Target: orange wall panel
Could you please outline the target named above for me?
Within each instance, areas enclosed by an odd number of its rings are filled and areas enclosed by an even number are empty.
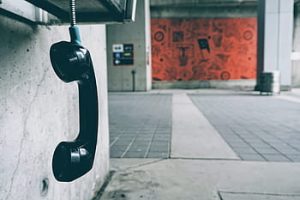
[[[229,18],[225,19],[151,19],[152,50],[152,76],[153,80],[158,81],[191,80],[231,80],[252,79],[256,79],[256,63],[257,41],[257,25],[256,18]]]

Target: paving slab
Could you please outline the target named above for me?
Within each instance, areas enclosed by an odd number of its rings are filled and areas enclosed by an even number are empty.
[[[291,102],[300,103],[300,99],[299,96],[294,96],[286,95],[282,95],[280,96],[276,96],[277,100],[278,99],[286,100]]]
[[[239,161],[214,161],[175,159],[158,160],[138,159],[111,159],[112,170],[117,170],[101,197],[100,200],[139,200],[137,199],[157,200],[220,200],[220,190],[223,195],[223,200],[237,200],[236,196],[228,196],[227,193],[244,194],[249,194],[247,199],[247,196],[240,196],[240,200],[266,200],[271,194],[275,197],[271,200],[282,200],[278,196],[287,197],[283,200],[299,200],[300,191],[299,187],[300,183],[300,163],[294,163],[257,162]],[[250,194],[261,194],[253,198]],[[270,194],[265,199],[263,194]]]
[[[231,149],[214,128],[203,115],[194,105],[188,96],[184,93],[177,93],[173,95],[172,134],[171,157],[176,158],[192,158],[215,159],[238,159],[237,155]]]
[[[300,196],[298,195],[294,195],[276,194],[248,194],[230,193],[225,193],[221,192],[220,195],[220,199],[223,200],[299,200],[300,198]]]
[[[211,93],[195,93],[189,95],[195,105],[205,116],[218,132],[241,158],[245,160],[254,160],[255,156],[247,156],[256,154],[257,162],[262,159],[266,161],[285,162],[297,162],[298,160],[294,155],[300,154],[300,123],[299,116],[300,110],[299,103],[295,102],[295,99],[300,100],[300,98],[290,97],[286,95],[276,96],[261,96],[254,93],[215,93],[212,90]]]
[[[110,156],[114,158],[165,158],[170,156],[170,144],[172,124],[171,120],[172,104],[172,94],[158,94],[136,93],[109,93],[110,141]]]

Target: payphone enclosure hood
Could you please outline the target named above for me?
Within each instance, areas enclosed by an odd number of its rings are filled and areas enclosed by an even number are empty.
[[[76,7],[77,23],[93,24],[98,23],[104,24],[117,23],[124,23],[133,22],[135,19],[136,6],[137,0],[77,0]],[[69,0],[24,0],[43,10],[48,12],[50,14],[48,18],[48,24],[65,23],[69,23]]]

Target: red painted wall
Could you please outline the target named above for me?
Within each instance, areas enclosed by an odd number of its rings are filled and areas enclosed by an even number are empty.
[[[154,81],[193,80],[229,80],[252,79],[256,79],[257,26],[256,18],[229,18],[225,19],[152,19],[151,23],[152,45],[152,77]]]

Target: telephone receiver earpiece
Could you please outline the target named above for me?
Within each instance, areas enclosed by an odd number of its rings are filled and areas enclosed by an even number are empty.
[[[77,81],[79,92],[79,101],[80,127],[79,134],[75,140],[70,142],[70,141],[61,142],[56,148],[53,156],[52,167],[55,178],[59,181],[64,182],[70,182],[80,177],[88,172],[92,168],[94,160],[97,142],[98,122],[98,102],[96,81],[91,57],[89,51],[78,43],[62,41],[52,45],[50,51],[50,57],[53,68],[58,77],[63,81],[67,83]]]

